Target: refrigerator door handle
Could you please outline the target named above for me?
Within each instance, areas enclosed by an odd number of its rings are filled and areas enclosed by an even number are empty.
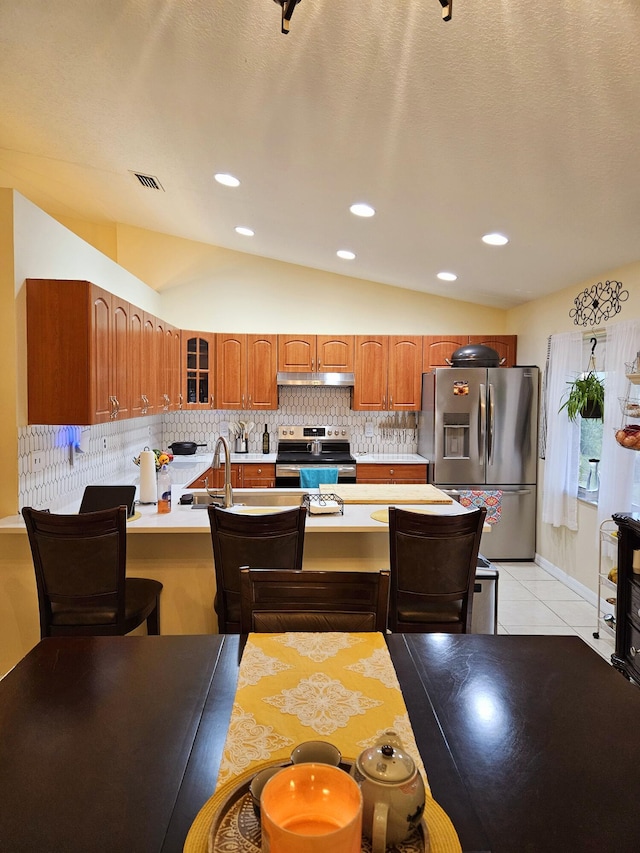
[[[488,396],[488,406],[489,410],[488,423],[487,449],[488,465],[493,464],[494,436],[494,417],[495,413],[494,400],[494,385],[490,382],[488,386],[489,391]]]
[[[479,464],[481,468],[484,464],[486,437],[486,386],[480,383],[479,388]]]

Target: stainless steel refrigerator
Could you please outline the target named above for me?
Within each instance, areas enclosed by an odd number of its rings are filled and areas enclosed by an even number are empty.
[[[418,452],[429,459],[431,482],[457,499],[462,497],[479,504],[486,500],[495,522],[482,537],[481,552],[485,557],[495,560],[533,560],[535,553],[537,441],[539,371],[536,367],[495,368],[470,367],[436,369],[423,375],[422,410],[419,421]]]

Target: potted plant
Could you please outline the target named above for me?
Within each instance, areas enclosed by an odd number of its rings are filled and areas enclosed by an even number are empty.
[[[604,384],[594,371],[590,370],[587,374],[582,374],[574,380],[568,383],[566,399],[558,411],[566,409],[569,419],[574,422],[578,417],[596,419],[602,419],[604,411]]]

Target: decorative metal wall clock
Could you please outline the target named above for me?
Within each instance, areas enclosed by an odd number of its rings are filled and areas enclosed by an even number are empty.
[[[601,321],[610,319],[621,311],[621,304],[627,300],[629,295],[628,291],[622,289],[622,283],[618,281],[605,281],[597,284],[581,292],[574,300],[574,307],[570,312],[570,316],[574,321],[574,325],[588,326],[598,325]]]

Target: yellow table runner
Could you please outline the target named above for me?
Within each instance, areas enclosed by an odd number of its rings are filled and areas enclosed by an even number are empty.
[[[397,731],[406,751],[414,757],[427,787],[427,805],[425,816],[431,835],[431,853],[454,853],[461,849],[456,833],[448,818],[432,798],[392,661],[382,635],[374,633],[289,633],[276,634],[250,634],[243,653],[235,699],[219,773],[217,791],[234,779],[248,775],[266,762],[288,759],[293,748],[303,741],[320,739],[335,744],[346,760],[352,760],[364,749],[376,743],[387,728]],[[189,832],[184,848],[187,853],[206,853],[208,828],[213,814],[214,795],[201,811]]]

